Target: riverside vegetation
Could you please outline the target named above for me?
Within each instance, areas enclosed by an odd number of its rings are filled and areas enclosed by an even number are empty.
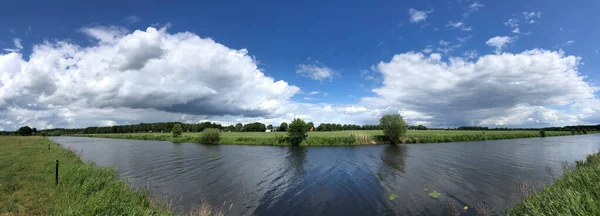
[[[468,131],[452,130],[448,131],[440,130],[410,130],[397,142],[414,144],[431,143],[474,141],[525,138],[543,137],[539,131]],[[382,143],[387,143],[382,130],[361,130],[359,131],[325,131],[307,132],[309,136],[299,144],[302,146],[343,145],[360,145]],[[267,145],[292,145],[286,138],[286,132],[219,132],[220,137],[219,144]],[[73,134],[67,136],[95,137],[102,138],[149,140],[201,143],[198,138],[202,132],[198,133],[194,133],[184,132],[180,137],[173,137],[171,133],[140,133],[118,134]],[[569,131],[545,131],[545,136],[562,136],[584,134],[582,133],[573,133]],[[587,133],[595,133],[595,131],[591,131]]]
[[[63,148],[45,138],[38,136],[2,136],[0,140],[0,147],[3,151],[0,155],[0,215],[172,215],[172,205],[165,201],[150,198],[147,188],[139,191],[130,189],[127,183],[117,178],[113,169],[97,167],[92,162],[84,163],[73,150]],[[206,203],[191,210],[190,215],[200,215],[205,216],[223,214]],[[59,160],[59,183],[55,185],[55,160]]]
[[[507,215],[600,215],[600,183],[600,156],[597,152],[596,154],[588,155],[586,159],[581,161],[577,161],[574,166],[564,165],[563,170],[563,176],[558,179],[551,185],[545,187],[536,193],[533,189],[529,189],[530,194],[526,195],[524,199],[518,203],[515,207],[511,208],[506,211]]]

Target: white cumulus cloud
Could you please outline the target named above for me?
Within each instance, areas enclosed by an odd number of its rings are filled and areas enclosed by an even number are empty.
[[[37,117],[49,123],[55,118],[53,125],[69,125],[69,119],[75,117],[61,117],[66,112],[100,109],[105,110],[137,110],[141,113],[158,112],[213,116],[235,115],[240,116],[259,116],[267,114],[299,92],[299,88],[266,76],[258,68],[254,59],[247,55],[248,51],[231,49],[208,38],[203,38],[188,32],[171,34],[165,29],[149,28],[128,33],[118,28],[104,27],[82,29],[82,31],[98,41],[95,45],[84,47],[64,41],[52,42],[35,45],[30,58],[26,60],[16,53],[0,55],[0,109],[4,115],[0,115],[0,119],[5,118],[26,119],[18,114],[38,111],[47,115]],[[115,114],[125,120],[125,116]]]
[[[561,52],[541,50],[536,49],[516,54],[507,53],[481,56],[471,61],[461,58],[450,58],[447,62],[440,60],[439,55],[426,55],[411,52],[396,55],[388,62],[382,62],[377,65],[377,69],[383,75],[383,86],[372,91],[378,96],[362,98],[361,103],[379,107],[393,107],[397,110],[413,111],[420,114],[408,119],[429,122],[434,125],[519,125],[527,123],[522,119],[533,118],[536,122],[526,124],[539,126],[548,125],[563,125],[574,122],[578,119],[570,114],[548,108],[548,106],[561,106],[594,98],[595,88],[589,85],[577,71],[580,59],[574,56],[567,56]]]
[[[510,37],[506,36],[495,36],[486,41],[486,45],[491,46],[496,48],[495,52],[498,53],[502,52],[502,49],[506,47],[506,46],[514,41],[514,39]]]

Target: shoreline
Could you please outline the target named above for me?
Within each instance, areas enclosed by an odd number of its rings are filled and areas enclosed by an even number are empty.
[[[572,166],[568,164],[562,166],[564,172],[554,183],[544,187],[536,193],[535,188],[528,188],[528,194],[514,206],[506,210],[506,215],[600,215],[600,194],[598,191],[598,183],[600,180],[600,153],[588,154],[586,158],[575,162]]]
[[[35,215],[172,215],[168,205],[161,200],[151,198],[148,191],[132,189],[127,183],[116,176],[114,169],[96,166],[93,162],[83,162],[78,154],[70,149],[64,148],[50,140],[39,136],[1,136],[0,145],[4,152],[0,157],[0,183],[0,196],[7,199],[0,199],[0,214]],[[58,184],[55,183],[55,172],[57,159],[59,161]]]
[[[542,138],[538,131],[503,131],[502,133],[486,132],[481,132],[465,131],[464,134],[459,133],[447,134],[433,134],[428,135],[418,134],[408,134],[398,143],[407,144],[426,144],[437,143],[460,142],[529,138]],[[302,142],[299,146],[358,146],[367,145],[388,144],[382,135],[371,135],[359,132],[349,132],[348,134],[353,136],[353,139],[348,136],[319,136],[319,133],[328,133],[326,132],[312,132],[307,139]],[[102,138],[142,140],[167,141],[179,143],[198,143],[198,135],[194,133],[186,134],[176,138],[167,133],[128,133],[126,134],[66,134],[63,136]],[[225,145],[252,145],[275,146],[289,146],[291,144],[285,140],[283,136],[276,135],[272,137],[240,136],[231,137],[227,136],[223,136],[223,132],[218,144]],[[546,137],[559,136],[588,135],[586,134],[573,134],[568,131],[546,131]],[[592,134],[597,133],[596,131],[591,131],[587,134]]]

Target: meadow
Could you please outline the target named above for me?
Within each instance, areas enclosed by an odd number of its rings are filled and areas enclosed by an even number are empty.
[[[525,138],[540,137],[539,131],[473,131],[451,130],[409,130],[404,138],[399,141],[402,143],[436,143],[445,142],[468,141],[494,140],[503,139]],[[308,137],[300,144],[306,146],[335,145],[354,145],[377,144],[385,143],[382,130],[357,130],[355,131],[320,131],[308,132]],[[219,144],[271,145],[290,145],[285,139],[286,132],[220,132],[221,137]],[[174,138],[171,133],[129,133],[125,134],[77,134],[72,136],[98,137],[107,138],[150,140],[157,140],[179,142],[197,142],[200,133],[183,133],[181,137]],[[572,135],[570,131],[547,131],[545,136],[557,136]]]

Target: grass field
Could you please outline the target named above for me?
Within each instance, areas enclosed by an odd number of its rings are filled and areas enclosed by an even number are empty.
[[[513,208],[507,210],[507,215],[546,215],[550,216],[559,215],[600,215],[600,154],[594,154],[587,157],[585,161],[578,161],[575,167],[567,167],[563,175],[553,184],[544,188],[538,193],[534,193],[523,200]]]
[[[117,179],[114,170],[97,167],[90,163],[83,163],[76,154],[69,150],[63,148],[42,137],[36,136],[25,137],[11,136],[0,136],[0,215],[152,215],[170,215],[166,205],[151,200],[146,192],[130,190],[126,183]],[[55,160],[59,160],[59,184],[55,185]]]
[[[403,143],[432,143],[462,141],[474,141],[522,138],[540,137],[539,131],[464,131],[452,130],[448,131],[440,130],[410,130],[401,141]],[[379,130],[372,130],[370,131],[339,131],[317,132],[308,132],[308,138],[300,144],[310,146],[319,145],[359,145],[380,143],[384,143],[383,138],[383,131]],[[283,138],[287,134],[284,132],[222,132],[221,137],[220,144],[236,144],[259,145],[290,145]],[[131,133],[129,134],[80,134],[75,136],[77,136],[129,139],[150,140],[158,140],[178,142],[196,142],[200,133],[185,133],[180,137],[174,138],[171,133]],[[546,136],[556,136],[571,135],[570,131],[547,131]],[[351,134],[354,138],[350,138]]]

